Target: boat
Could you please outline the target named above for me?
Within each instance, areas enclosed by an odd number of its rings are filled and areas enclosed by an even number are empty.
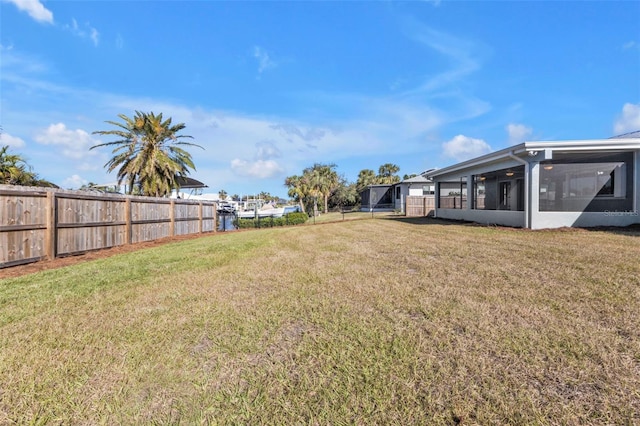
[[[270,203],[263,204],[261,203],[253,203],[243,209],[236,212],[238,218],[243,219],[247,219],[264,218],[268,217],[277,218],[289,213],[300,211],[299,206],[295,205],[293,206],[289,205],[281,207],[277,207]]]

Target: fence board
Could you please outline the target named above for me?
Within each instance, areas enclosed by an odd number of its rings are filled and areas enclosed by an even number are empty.
[[[216,231],[217,203],[207,201],[181,200],[73,191],[67,190],[0,185],[0,268],[59,256],[63,256],[132,243],[148,241],[173,236]]]
[[[406,199],[406,216],[411,217],[416,217],[433,216],[435,209],[435,197],[432,195],[425,196],[408,196]]]

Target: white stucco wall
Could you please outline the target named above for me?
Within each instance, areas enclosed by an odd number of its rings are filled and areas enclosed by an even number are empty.
[[[580,212],[540,212],[539,193],[540,161],[553,158],[551,150],[546,148],[542,150],[536,150],[537,154],[526,156],[520,156],[521,160],[529,163],[525,168],[525,183],[528,187],[525,191],[525,212],[494,210],[455,209],[436,209],[436,217],[448,219],[471,221],[481,223],[520,227],[527,226],[533,229],[540,229],[565,227],[628,226],[634,224],[640,224],[640,151],[635,150],[634,159],[634,172],[633,177],[634,193],[633,208],[628,211]],[[488,162],[472,164],[435,177],[438,182],[456,181],[463,177],[467,177],[467,191],[470,201],[472,189],[471,176],[523,165],[511,157],[504,157]]]
[[[523,227],[525,222],[525,212],[521,211],[487,210],[448,209],[437,209],[436,217],[445,219],[460,220],[485,224],[515,227]]]

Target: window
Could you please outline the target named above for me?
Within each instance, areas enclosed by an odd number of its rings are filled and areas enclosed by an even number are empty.
[[[524,166],[497,170],[473,176],[473,201],[472,208],[479,210],[503,210],[524,211]]]
[[[633,158],[631,154],[613,154],[608,156],[594,157],[579,157],[570,161],[555,160],[541,163],[539,188],[540,211],[587,211],[626,210],[632,208],[633,175]]]
[[[422,188],[422,194],[425,195],[434,195],[435,193],[435,186],[432,184],[428,185],[423,185]]]
[[[511,181],[500,182],[499,203],[499,210],[511,210]]]
[[[465,209],[467,206],[467,190],[466,177],[461,177],[459,181],[451,182],[439,182],[439,189],[438,208],[447,209]]]
[[[401,197],[401,187],[399,186],[397,187],[396,188],[396,199],[400,199]]]

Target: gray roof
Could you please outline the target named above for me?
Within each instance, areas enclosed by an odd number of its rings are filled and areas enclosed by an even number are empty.
[[[635,130],[637,131],[634,131],[619,135],[611,137],[610,139],[619,139],[636,138],[640,138],[640,130]]]
[[[433,181],[421,174],[414,176],[414,177],[402,180],[400,183],[429,183]]]

